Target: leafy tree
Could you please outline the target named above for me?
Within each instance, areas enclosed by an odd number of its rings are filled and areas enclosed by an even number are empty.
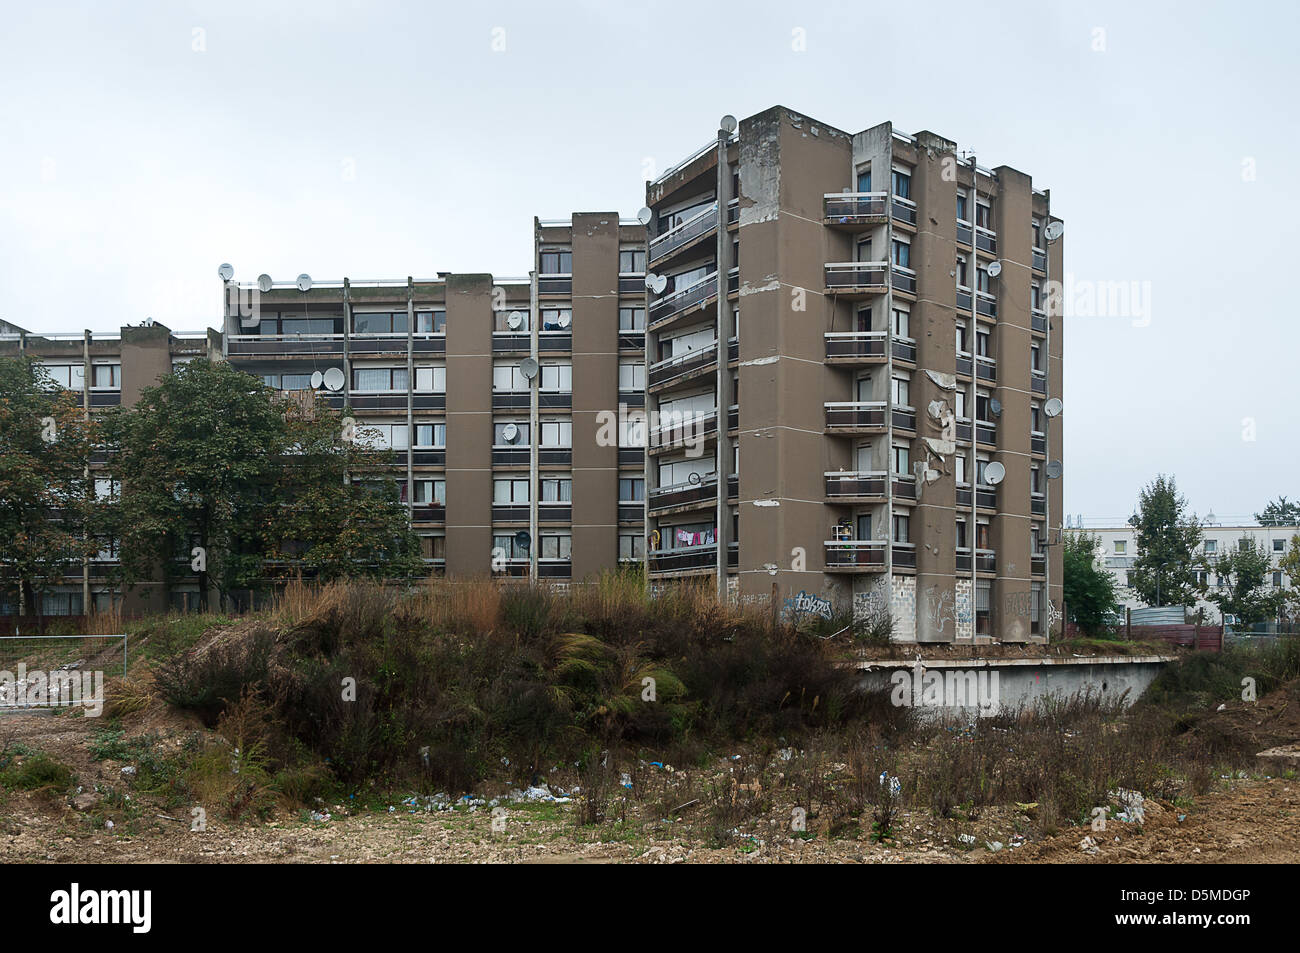
[[[26,357],[0,359],[0,590],[16,595],[40,616],[41,593],[97,548],[89,531],[93,508],[93,487],[87,470],[94,429],[74,395],[61,389],[34,360]]]
[[[1256,513],[1255,518],[1261,525],[1270,526],[1300,525],[1300,502],[1289,501],[1286,496],[1279,496],[1276,501],[1270,501],[1261,513]]]
[[[1268,576],[1272,569],[1270,555],[1252,536],[1243,536],[1236,548],[1218,556],[1214,563],[1214,569],[1227,584],[1225,588],[1212,590],[1207,598],[1219,606],[1222,613],[1237,616],[1240,624],[1246,626],[1273,620],[1284,602],[1283,594],[1268,587]]]
[[[1292,620],[1300,616],[1300,534],[1292,536],[1288,552],[1280,559],[1278,567],[1289,581],[1289,585],[1281,594],[1282,609]]]
[[[1099,537],[1093,534],[1080,533],[1066,535],[1063,545],[1064,599],[1069,619],[1074,622],[1088,635],[1095,635],[1105,627],[1107,617],[1119,609],[1115,576],[1098,563],[1097,554],[1100,543]]]
[[[1138,510],[1128,521],[1136,530],[1137,556],[1128,574],[1129,584],[1146,605],[1192,605],[1204,587],[1196,574],[1206,566],[1198,551],[1202,536],[1200,523],[1194,514],[1188,514],[1186,500],[1178,494],[1174,478],[1161,475],[1140,492]]]

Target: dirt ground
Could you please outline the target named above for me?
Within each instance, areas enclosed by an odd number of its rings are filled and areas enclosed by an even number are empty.
[[[879,863],[1300,863],[1300,780],[1220,779],[1208,793],[1181,807],[1147,800],[1142,826],[1110,820],[1104,833],[1073,827],[1043,838],[1016,808],[986,812],[966,833],[923,812],[902,812],[892,847],[876,843],[861,831],[830,838],[809,819],[809,838],[793,837],[781,808],[722,847],[712,846],[689,827],[691,810],[653,824],[607,822],[597,827],[577,827],[571,803],[506,801],[504,831],[494,832],[488,807],[427,812],[396,801],[387,810],[322,804],[327,820],[287,812],[262,823],[230,823],[209,815],[204,831],[193,831],[185,808],[166,809],[141,798],[130,804],[74,804],[74,797],[13,790],[0,796],[0,862],[13,863]],[[17,743],[71,767],[83,792],[113,787],[130,792],[121,761],[94,759],[88,746],[97,721],[64,713],[0,716],[0,746]],[[152,734],[160,747],[179,745],[201,727],[195,719],[169,710],[151,709],[129,717],[131,735]]]

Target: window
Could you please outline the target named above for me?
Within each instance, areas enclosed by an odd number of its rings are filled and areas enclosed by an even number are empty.
[[[956,350],[959,355],[969,355],[968,336],[967,326],[959,323],[956,327]]]
[[[572,538],[570,533],[542,533],[540,537],[538,554],[540,559],[557,560],[571,560],[571,552]]]
[[[619,478],[619,503],[628,503],[642,502],[645,498],[645,478]]]
[[[963,455],[958,455],[954,457],[954,477],[957,484],[964,485],[967,483],[967,458]]]
[[[1032,246],[1036,249],[1042,249],[1042,220],[1036,217],[1032,219]]]
[[[1217,553],[1217,540],[1208,539],[1204,541],[1204,552],[1209,553]]]
[[[433,365],[435,366],[424,366],[416,368],[416,379],[415,390],[421,392],[446,393],[446,366]]]
[[[1035,434],[1042,434],[1042,414],[1041,405],[1036,401],[1031,404],[1031,432]]]
[[[989,331],[982,326],[977,326],[976,331],[976,354],[982,357],[991,357],[991,337]]]
[[[892,172],[892,183],[894,195],[901,198],[910,200],[911,196],[910,192],[911,174],[909,170],[894,168]]]
[[[529,311],[521,308],[502,308],[493,310],[493,333],[514,334],[524,334],[530,331]]]
[[[42,364],[41,366],[45,372],[49,376],[62,388],[75,391],[84,390],[84,364]]]
[[[978,549],[988,551],[991,545],[990,528],[990,523],[986,520],[979,520],[976,525],[976,545]]]
[[[908,447],[903,445],[896,445],[892,448],[893,452],[893,468],[895,473],[905,475],[910,473],[910,451]]]
[[[362,392],[381,392],[406,391],[409,380],[406,367],[384,367],[378,368],[368,367],[353,367],[353,389]]]
[[[892,400],[895,406],[910,407],[910,381],[906,377],[896,376],[892,378]]]
[[[355,431],[358,444],[367,449],[378,450],[407,450],[408,438],[407,426],[403,424],[371,423],[357,422]]]
[[[967,528],[967,519],[956,519],[955,527],[956,531],[955,538],[955,546],[959,549],[965,549],[968,547]]]
[[[445,448],[446,424],[438,421],[438,423],[428,423],[416,424],[415,429],[416,439],[415,448]]]
[[[1115,555],[1120,556],[1127,555],[1127,540],[1114,540],[1114,551]]]
[[[1032,371],[1037,372],[1042,372],[1041,361],[1041,348],[1037,343],[1031,344],[1031,357],[1030,366]]]
[[[645,331],[646,313],[644,308],[634,307],[619,307],[619,331]]]
[[[1042,311],[1042,290],[1039,281],[1033,281],[1030,288],[1031,294],[1031,308],[1035,311]]]
[[[1041,494],[1040,475],[1040,469],[1036,464],[1030,467],[1030,489],[1032,494]]]
[[[353,334],[378,334],[407,333],[407,312],[357,312],[353,311]],[[289,333],[289,318],[282,322],[285,329],[283,333]]]
[[[910,338],[910,313],[906,308],[893,308],[893,332],[895,336],[905,338]]]
[[[977,392],[976,401],[976,419],[980,422],[986,424],[993,424],[990,406],[991,400],[990,395],[986,392]]]
[[[1244,537],[1238,541],[1238,548],[1239,552],[1248,552],[1253,548],[1252,546],[1253,540],[1249,538]]]
[[[991,277],[988,272],[986,266],[977,266],[976,290],[981,293],[987,295],[991,294]]]
[[[968,193],[962,189],[957,192],[956,211],[956,219],[960,222],[969,224]]]
[[[975,224],[980,228],[991,229],[991,206],[986,202],[977,199],[976,208],[976,220]]]
[[[645,539],[638,533],[619,533],[619,561],[643,560],[645,556]]]
[[[860,332],[868,332],[873,330],[872,321],[872,308],[869,306],[858,307],[855,313],[855,326],[853,330]]]
[[[860,193],[871,193],[871,170],[869,166],[858,171],[857,176],[857,191]]]
[[[527,546],[517,544],[514,534],[508,535],[493,535],[493,544],[494,556],[499,552],[506,560],[526,560],[528,556]]]
[[[1043,587],[1041,583],[1032,583],[1030,595],[1030,628],[1031,634],[1042,634],[1041,608],[1043,597]]]
[[[493,391],[507,393],[529,391],[529,381],[523,377],[518,364],[496,364],[493,368]]]
[[[540,493],[539,500],[544,503],[568,503],[572,501],[572,478],[550,477],[540,478]]]
[[[555,331],[566,332],[571,330],[572,316],[572,308],[550,308],[541,310],[542,326],[542,331]]]
[[[1272,574],[1272,583],[1273,587],[1278,588],[1282,587],[1282,571],[1274,571]]]
[[[642,392],[645,388],[645,364],[638,362],[619,362],[619,392]]]
[[[906,515],[895,514],[893,518],[893,542],[904,543],[910,542],[910,517]]]
[[[959,389],[954,392],[954,407],[956,416],[962,420],[967,420],[967,392],[963,389]]]
[[[295,374],[264,374],[260,376],[263,383],[277,390],[283,391],[306,390],[312,389],[311,382],[311,375],[303,373]]]
[[[557,363],[555,364],[543,364],[540,369],[540,389],[547,392],[572,393],[572,366],[567,363]]]
[[[542,421],[541,426],[541,446],[549,448],[571,448],[572,425],[570,420],[561,421]]]
[[[1042,528],[1036,524],[1031,526],[1031,555],[1040,555],[1044,553]]]
[[[416,312],[416,325],[415,329],[417,333],[445,334],[446,328],[446,309],[433,309],[435,310]]]
[[[1280,553],[1284,552],[1285,541],[1282,539],[1274,539],[1272,542],[1272,551],[1275,553]]]
[[[429,505],[433,504],[446,506],[446,479],[438,479],[415,479],[414,484],[414,503],[422,505]]]
[[[646,267],[646,251],[642,249],[621,249],[620,254],[620,263],[619,268],[620,274],[644,274]]]
[[[433,536],[425,536],[421,537],[421,546],[424,559],[445,560],[446,556],[446,539],[445,535],[437,535]]]
[[[985,457],[980,456],[976,460],[976,483],[982,485],[986,485],[985,474],[987,466],[990,461]]]
[[[493,482],[493,504],[498,505],[511,505],[526,504],[530,502],[529,491],[529,482],[527,478],[495,478]]]
[[[500,447],[523,446],[529,446],[529,424],[525,422],[514,422],[503,421],[494,423],[494,446]]]
[[[120,494],[120,481],[109,478],[96,478],[94,481],[94,492],[96,501],[109,501],[117,499]]]
[[[93,376],[92,387],[98,389],[105,389],[116,390],[121,388],[121,363],[116,363],[94,364],[92,370]]]
[[[969,289],[968,261],[964,255],[958,255],[956,259],[956,282],[958,287],[964,289]]]
[[[572,252],[568,250],[556,250],[543,250],[540,257],[540,273],[546,275],[572,275]]]
[[[895,239],[892,244],[893,254],[893,265],[903,268],[910,268],[910,244],[900,239]]]

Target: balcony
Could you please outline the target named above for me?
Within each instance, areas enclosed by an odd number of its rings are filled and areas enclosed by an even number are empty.
[[[901,503],[915,503],[917,497],[916,488],[916,476],[909,474],[894,473],[892,479],[892,493],[894,498]]]
[[[973,226],[969,223],[958,220],[956,227],[956,241],[959,243],[968,247],[973,247]]]
[[[572,351],[572,336],[568,333],[550,332],[544,331],[539,333],[538,342],[538,349],[540,353],[567,353]]]
[[[892,409],[891,415],[894,428],[910,431],[916,431],[916,414],[914,408],[907,406],[898,406]]]
[[[1046,436],[1043,434],[1031,433],[1031,453],[1042,456],[1046,456]]]
[[[716,299],[718,276],[716,271],[693,284],[656,300],[650,307],[649,312],[650,327],[652,330],[663,326],[678,316],[684,314],[697,307],[702,308],[710,301]]]
[[[997,509],[996,491],[991,488],[985,488],[981,487],[976,489],[976,504],[977,508],[986,509]]]
[[[997,235],[993,230],[977,225],[974,232],[975,242],[975,247],[979,250],[992,254],[997,254]]]
[[[1037,516],[1046,516],[1046,499],[1044,494],[1040,493],[1031,493],[1031,514]]]
[[[679,250],[684,248],[698,240],[716,232],[718,204],[715,202],[698,213],[651,240],[649,244],[648,256],[651,264],[657,264]]]
[[[519,410],[528,409],[531,404],[531,394],[527,391],[494,391],[492,395],[492,410],[508,410],[512,409]]]
[[[916,273],[911,269],[896,265],[892,269],[893,290],[915,295],[916,289]]]
[[[643,521],[644,517],[644,509],[641,504],[633,502],[623,502],[621,501],[618,506],[617,511],[619,521],[625,523],[632,522],[639,523]]]
[[[1034,271],[1041,273],[1046,274],[1047,270],[1047,252],[1036,248],[1032,250],[1032,267]]]
[[[886,563],[884,540],[838,540],[824,542],[824,553],[827,572],[844,572],[853,573],[884,572]]]
[[[958,353],[956,360],[956,373],[970,378],[973,374],[973,363],[971,355],[967,354]]]
[[[1047,383],[1046,376],[1043,372],[1037,371],[1031,371],[1031,388],[1033,393],[1043,395],[1047,394]]]
[[[351,353],[372,355],[389,353],[394,354],[406,354],[408,335],[404,332],[384,332],[362,333],[354,332],[348,339],[348,348]]]
[[[825,473],[825,490],[828,502],[835,503],[857,503],[884,502],[888,475],[882,471],[838,471]]]
[[[917,350],[915,341],[911,338],[897,337],[892,341],[892,351],[894,359],[912,364],[916,364]]]
[[[976,313],[983,316],[996,318],[997,314],[997,302],[995,296],[986,292],[976,292]]]
[[[710,474],[705,476],[696,483],[684,483],[656,488],[650,492],[648,505],[651,513],[703,503],[714,504],[717,498],[717,483],[716,474]]]
[[[884,192],[860,193],[846,192],[824,194],[824,225],[849,231],[858,231],[886,223],[888,216],[888,197]]]
[[[674,419],[649,434],[649,443],[652,450],[660,451],[677,447],[685,447],[717,435],[717,411],[706,411],[692,414],[687,414],[679,419]],[[662,417],[672,417],[672,413],[664,413]]]
[[[876,364],[885,363],[886,359],[885,349],[886,331],[856,331],[854,332],[829,332],[825,334],[826,362],[833,364]]]
[[[1034,332],[1046,333],[1048,329],[1048,320],[1045,312],[1039,309],[1035,309],[1031,311],[1031,327]]]
[[[528,522],[530,518],[530,505],[526,501],[521,503],[503,504],[494,503],[491,508],[493,523],[516,522]]]
[[[979,572],[992,573],[996,572],[996,556],[993,550],[976,550],[975,556],[975,569]],[[970,549],[965,547],[957,547],[955,558],[955,568],[957,572],[969,574],[972,570],[972,554]]]
[[[411,512],[411,519],[413,523],[440,523],[445,522],[445,504],[426,504],[416,503]]]
[[[996,424],[990,422],[976,421],[976,442],[992,446],[996,446],[997,441],[996,432]]]
[[[1040,553],[1031,553],[1031,573],[1034,575],[1044,575],[1046,571],[1046,553],[1038,552]]]
[[[531,351],[531,337],[529,333],[498,332],[494,331],[492,337],[492,349],[494,353],[527,352]]]
[[[885,293],[888,288],[888,264],[884,262],[844,262],[825,264],[824,270],[827,293],[836,294],[849,299],[862,298]]]
[[[618,336],[618,346],[620,350],[627,350],[640,351],[644,350],[645,344],[645,338],[644,331],[624,330],[620,330]]]
[[[958,288],[955,298],[957,310],[967,314],[971,312],[972,308],[972,296],[971,291]]]
[[[895,221],[915,226],[917,219],[917,208],[915,203],[908,199],[895,195],[892,200],[891,211],[892,216]]]
[[[975,366],[976,376],[978,380],[995,382],[997,378],[996,359],[985,356],[977,356],[975,359]]]
[[[272,335],[228,335],[227,340],[227,353],[231,356],[268,356],[287,357],[300,356],[304,357],[342,355],[344,348],[344,334],[276,334]],[[402,334],[402,349],[405,349],[406,334]]]
[[[716,370],[717,364],[717,345],[716,341],[703,347],[680,354],[652,365],[647,370],[647,379],[648,387],[652,392],[663,388],[672,383],[692,379],[711,369]]]
[[[539,295],[554,296],[572,296],[572,275],[550,274],[537,276],[537,287]]]
[[[110,391],[98,391],[92,390],[89,395],[91,408],[115,407],[121,405],[121,392],[116,390]]]
[[[738,225],[740,216],[739,199],[733,199],[728,203],[726,220],[728,226]]]
[[[856,434],[881,434],[887,431],[885,402],[827,402],[824,404],[826,417],[826,432],[831,433]]]
[[[894,542],[892,546],[893,568],[915,569],[917,561],[916,550],[916,544],[907,542]]]
[[[538,578],[569,578],[572,574],[572,565],[570,559],[538,559]]]
[[[716,568],[718,556],[716,544],[710,544],[683,548],[651,551],[648,556],[648,568],[651,573],[683,572],[690,571],[711,570]]]

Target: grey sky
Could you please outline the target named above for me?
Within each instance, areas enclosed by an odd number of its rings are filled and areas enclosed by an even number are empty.
[[[1098,3],[497,3],[444,5],[323,3],[6,4],[0,62],[0,317],[37,331],[112,330],[150,315],[179,331],[213,324],[219,301],[216,265],[230,260],[238,276],[399,277],[445,270],[524,274],[531,254],[531,216],[562,217],[574,210],[637,210],[644,180],[710,139],[722,113],[746,116],[778,102],[850,132],[890,119],[905,132],[930,129],[976,151],[983,166],[1008,164],[1031,174],[1066,222],[1066,269],[1082,282],[1149,282],[1151,317],[1075,317],[1066,326],[1066,512],[1116,518],[1131,512],[1140,483],[1171,471],[1197,510],[1244,517],[1281,492],[1297,497],[1293,367],[1300,334],[1280,295],[1297,219],[1296,4]]]

